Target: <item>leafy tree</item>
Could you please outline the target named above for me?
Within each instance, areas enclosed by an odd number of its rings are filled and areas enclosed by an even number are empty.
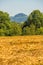
[[[43,27],[39,27],[41,28],[37,28],[36,33],[35,31],[36,35],[43,35]]]
[[[5,12],[0,11],[0,23],[5,23],[5,22],[10,20],[9,14]]]
[[[35,33],[36,35],[40,35],[40,28],[37,28]]]
[[[0,29],[0,36],[5,36],[5,31],[2,29]]]
[[[43,27],[40,27],[40,34],[43,35]]]
[[[32,24],[31,23],[30,28],[31,35],[35,35],[35,26],[36,25]]]
[[[9,30],[10,28],[11,30],[11,24],[9,14],[5,12],[0,11],[0,36],[2,31],[3,31],[3,35],[6,34],[4,35],[8,34]],[[4,31],[5,31],[5,32],[4,33]]]
[[[18,23],[14,22],[12,23],[12,27],[9,31],[10,35],[22,35],[22,29],[20,25]]]
[[[8,13],[0,11],[0,29],[4,28],[5,29],[9,27],[10,23],[10,18]]]
[[[29,28],[28,26],[23,28],[23,35],[35,35],[35,27],[32,23]]]
[[[27,21],[21,23],[13,22],[10,21],[10,17],[8,13],[1,11],[0,12],[0,36],[9,36],[22,35],[43,35],[43,14],[38,10],[34,10],[28,17]]]
[[[30,35],[31,34],[30,29],[28,26],[26,27],[24,27],[23,30],[23,35]]]
[[[38,28],[42,25],[43,21],[43,14],[38,10],[34,10],[29,16],[27,22],[30,24],[28,25],[29,27],[32,23]],[[27,24],[26,23],[26,25],[27,25]]]

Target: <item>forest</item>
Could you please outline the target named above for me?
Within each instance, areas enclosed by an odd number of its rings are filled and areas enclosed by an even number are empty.
[[[43,13],[41,11],[37,10],[33,10],[28,16],[28,19],[26,21],[19,23],[15,21],[14,22],[10,20],[10,15],[6,12],[0,11],[0,36],[17,36],[30,35],[43,35]]]

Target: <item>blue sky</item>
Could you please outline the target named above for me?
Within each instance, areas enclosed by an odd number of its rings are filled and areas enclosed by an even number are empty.
[[[33,10],[38,9],[42,12],[43,12],[43,0],[0,0],[0,10],[3,11],[7,12],[11,15],[9,16],[12,16],[19,13],[24,13],[28,15],[29,15]]]

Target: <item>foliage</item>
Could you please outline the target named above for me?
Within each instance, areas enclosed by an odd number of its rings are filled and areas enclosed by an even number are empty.
[[[35,28],[40,28],[38,27],[43,26],[42,24],[43,22],[43,14],[38,10],[34,10],[28,17],[28,19],[26,25],[30,26],[32,23],[37,27]]]
[[[43,16],[42,12],[41,12],[38,10],[34,10],[28,17],[27,21],[20,23],[10,21],[10,17],[8,13],[6,12],[0,11],[0,36],[9,36],[22,35],[43,35]]]
[[[24,27],[23,30],[23,35],[30,35],[30,29],[27,25],[27,27]]]
[[[12,35],[21,35],[22,34],[22,30],[21,26],[17,23],[16,22],[12,22],[12,27],[9,31],[11,36]]]
[[[35,27],[32,23],[29,28],[28,26],[27,26],[23,28],[23,35],[35,35]]]
[[[5,36],[5,31],[2,29],[0,29],[0,36]]]

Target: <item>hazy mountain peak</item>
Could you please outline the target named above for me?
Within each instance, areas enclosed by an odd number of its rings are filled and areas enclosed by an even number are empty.
[[[18,16],[28,16],[23,13],[18,13],[20,14],[16,14],[15,17]]]
[[[23,13],[19,13],[15,15],[16,16],[11,17],[11,21],[22,22],[22,21],[26,21],[27,19],[27,15]]]

